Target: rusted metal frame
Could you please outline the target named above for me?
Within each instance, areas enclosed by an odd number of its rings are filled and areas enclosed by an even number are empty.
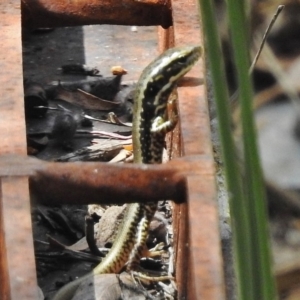
[[[12,177],[1,178],[0,187],[1,191],[0,200],[0,259],[1,263],[0,268],[0,297],[2,300],[11,299],[37,299],[38,294],[37,289],[33,243],[28,185],[28,180],[26,176],[17,177],[11,176]],[[26,134],[23,107],[23,87],[22,64],[21,23],[20,2],[16,0],[0,2],[0,39],[1,43],[0,54],[0,135],[1,144],[0,154],[12,153],[26,155]]]
[[[165,28],[167,28],[172,25],[172,13],[170,7],[170,2],[165,0],[121,0],[123,1],[115,0],[79,0],[75,1],[59,0],[22,0],[23,25],[29,27],[37,28],[38,27],[49,27],[74,26],[96,24],[132,25],[141,25],[145,26],[154,25],[160,25]]]
[[[178,244],[177,277],[179,285],[180,299],[186,298],[191,299],[203,298],[206,299],[222,299],[224,295],[223,290],[223,286],[222,271],[220,259],[216,205],[213,200],[215,191],[214,187],[213,178],[212,156],[208,146],[202,147],[202,145],[210,145],[207,141],[209,129],[207,114],[207,108],[203,101],[204,92],[199,87],[191,89],[195,92],[189,95],[191,104],[184,100],[187,95],[191,88],[184,88],[179,91],[180,98],[183,99],[180,103],[180,111],[182,120],[181,127],[184,147],[182,152],[186,155],[197,154],[204,154],[208,162],[207,170],[206,174],[188,175],[187,180],[187,185],[189,189],[188,198],[188,205],[184,204],[176,208],[181,216],[178,220],[183,225],[179,228],[178,237]],[[190,2],[174,1],[173,5],[175,25],[175,44],[195,44],[195,41],[187,41],[187,34],[185,31],[184,38],[180,37],[180,27],[176,29],[176,21],[180,24],[186,23],[191,27],[196,24],[190,25],[196,20],[191,20],[191,12],[195,11],[195,3]],[[12,182],[26,183],[26,177],[20,177],[17,179],[11,177],[7,177],[2,180],[2,199],[5,199],[4,193],[11,194],[12,198],[19,204],[20,194],[11,192]],[[5,295],[9,298],[9,293],[13,291],[14,295],[11,299],[20,298],[17,293],[21,291],[23,299],[34,299],[34,296],[25,297],[27,296],[25,289],[32,293],[36,293],[35,282],[32,284],[23,284],[19,290],[17,286],[15,289],[8,288],[0,295]],[[4,274],[3,282],[10,286],[13,280],[6,275],[7,271],[10,270],[9,259],[3,261],[1,275]],[[200,216],[193,214],[197,211],[202,217],[204,230],[198,230],[197,225]],[[5,245],[8,243],[2,239],[0,244],[2,253],[6,253]],[[184,21],[179,19],[183,16],[177,15],[179,9],[183,14],[187,12]],[[175,144],[181,133],[176,132],[174,135]],[[179,268],[183,266],[188,267],[190,271],[188,277],[185,276],[186,272],[186,268]],[[166,39],[164,45],[171,45],[172,41]],[[195,124],[199,124],[199,131],[195,133]],[[2,220],[4,231],[7,226],[3,217]],[[191,118],[195,111],[199,112],[197,117]],[[187,212],[190,214],[190,221],[185,217]],[[208,242],[205,247],[201,246],[204,241]],[[14,152],[9,148],[4,153]],[[9,211],[4,205],[1,210]],[[190,238],[186,240],[186,233],[189,233]],[[185,5],[184,13],[181,9],[182,5]],[[23,119],[18,113],[18,121]],[[192,132],[189,125],[191,122],[193,125]],[[27,266],[23,262],[23,257],[20,265]],[[197,37],[198,30],[192,34]],[[204,187],[198,183],[203,180]],[[18,102],[18,108],[23,107]],[[24,139],[25,133],[19,140]],[[200,112],[204,112],[204,119]],[[17,274],[22,275],[19,269]],[[30,265],[34,267],[34,261]],[[193,106],[194,100],[197,105]],[[188,3],[190,9],[186,8]],[[11,124],[11,121],[4,124]],[[10,140],[11,143],[11,134],[9,134]],[[13,207],[14,212],[17,207]],[[29,244],[33,241],[29,239]],[[201,278],[196,277],[201,274]],[[184,277],[189,279],[187,282]],[[19,240],[15,240],[17,244]],[[187,111],[185,109],[189,107]]]
[[[176,277],[179,291],[178,299],[225,299],[222,258],[221,249],[216,191],[214,176],[215,171],[210,138],[210,127],[205,86],[203,85],[178,88],[180,120],[180,131],[175,131],[172,136],[172,145],[180,144],[176,149],[182,155],[187,157],[191,155],[202,155],[207,161],[207,172],[188,175],[186,180],[187,188],[187,202],[175,206],[175,234],[177,241]],[[163,35],[170,40],[162,42],[167,45],[188,45],[203,44],[203,38],[200,33],[198,9],[196,0],[172,0],[173,30]],[[203,61],[187,75],[202,79],[204,84],[205,75]],[[177,155],[175,150],[173,156]]]

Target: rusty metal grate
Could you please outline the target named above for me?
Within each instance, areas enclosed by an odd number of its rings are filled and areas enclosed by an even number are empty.
[[[210,140],[210,131],[203,67],[199,65],[188,75],[199,79],[196,84],[178,88],[180,117],[180,127],[169,138],[170,150],[174,160],[166,165],[150,168],[150,175],[144,173],[145,183],[150,180],[155,181],[155,170],[169,174],[170,178],[176,174],[178,181],[176,185],[170,184],[167,189],[160,188],[169,192],[168,196],[186,201],[175,205],[174,229],[176,240],[176,279],[179,290],[179,299],[224,299],[223,272],[220,245],[218,215],[214,174],[214,165]],[[1,191],[0,212],[0,252],[1,256],[0,279],[0,290],[1,299],[37,299],[37,286],[30,214],[29,179],[31,186],[38,186],[39,180],[43,180],[52,172],[57,172],[59,165],[44,163],[38,166],[24,159],[19,167],[19,160],[2,156],[0,160]],[[0,2],[1,25],[0,38],[1,43],[0,54],[1,91],[0,110],[0,133],[1,139],[0,154],[26,155],[26,135],[23,106],[23,85],[21,31],[21,10],[19,1],[13,0]],[[152,19],[155,25],[169,26],[171,12],[173,19],[173,26],[168,29],[159,29],[158,36],[160,52],[173,45],[188,44],[202,44],[196,1],[173,0],[169,3],[157,0],[144,1],[140,4],[127,0],[131,7],[142,9],[147,18],[140,14],[141,20],[131,20],[135,24],[149,25]],[[54,23],[58,25],[105,23],[123,24],[126,22],[111,15],[111,22],[103,19],[92,20],[89,10],[83,15],[77,15],[78,19],[69,19],[74,13],[69,6],[64,11],[60,5],[64,0],[50,2],[59,12],[50,12],[50,7],[43,11],[48,17],[34,19],[37,24],[44,25],[41,21],[46,20],[48,26]],[[33,4],[36,9],[42,9],[43,0],[22,0],[24,22],[30,24],[32,15],[37,12],[31,9]],[[100,6],[99,1],[89,1],[89,7]],[[130,9],[122,13],[129,20]],[[84,182],[87,173],[78,174]],[[39,169],[39,176],[34,173],[33,169]],[[70,168],[76,169],[76,165],[70,163]],[[75,1],[79,5],[87,1]],[[159,11],[159,17],[153,17],[157,11]],[[123,171],[125,175],[127,166]],[[180,155],[184,158],[177,159]]]

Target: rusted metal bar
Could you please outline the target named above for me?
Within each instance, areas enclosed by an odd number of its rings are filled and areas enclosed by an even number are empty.
[[[162,199],[173,199],[178,202],[183,202],[186,198],[186,177],[190,175],[200,174],[212,169],[207,163],[212,163],[203,157],[190,157],[175,159],[165,164],[156,165],[111,164],[96,162],[85,162],[61,163],[47,162],[25,156],[8,155],[4,156],[0,156],[0,177],[30,176],[30,189],[35,199],[40,203],[51,205],[66,204],[76,205],[74,204],[87,205],[92,203],[107,204],[113,204],[137,202],[158,201]]]
[[[220,239],[216,190],[214,177],[213,158],[210,139],[210,128],[206,98],[206,91],[204,85],[200,85],[178,88],[180,120],[180,130],[173,133],[171,142],[173,149],[173,155],[180,154],[184,156],[195,155],[203,156],[207,161],[207,172],[191,174],[187,176],[187,203],[175,205],[175,234],[177,242],[176,276],[179,292],[178,299],[205,299],[209,300],[220,299],[225,299],[223,272]],[[200,30],[197,1],[172,0],[173,26],[173,32],[162,34],[169,39],[169,43],[164,40],[164,44],[185,45],[203,44],[203,39],[200,35]],[[204,82],[204,58],[201,64],[192,69],[188,76],[200,78],[199,82]]]
[[[11,177],[1,178],[0,187],[0,276],[0,297],[2,300],[15,299],[37,299],[38,294],[37,289],[35,265],[32,234],[28,184],[28,180],[26,176],[17,177]],[[0,2],[0,39],[1,43],[0,60],[0,135],[1,144],[0,154],[14,153],[19,154],[26,154],[26,134],[23,107],[23,87],[22,64],[21,27],[21,21],[20,2],[16,0]]]
[[[134,0],[124,0],[120,1],[116,0],[79,0],[75,1],[59,0],[21,0],[22,6],[23,25],[29,27],[47,27],[74,26],[94,24],[136,25],[141,25],[145,26],[154,25],[160,25],[165,28],[167,28],[172,25],[172,15],[169,1],[161,0],[142,1]]]

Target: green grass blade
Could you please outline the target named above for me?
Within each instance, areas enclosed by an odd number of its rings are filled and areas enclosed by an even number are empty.
[[[276,299],[275,281],[272,272],[271,253],[269,240],[266,204],[264,184],[261,168],[256,139],[256,133],[252,108],[252,101],[253,97],[252,84],[248,74],[250,65],[246,17],[245,14],[245,2],[238,0],[228,0],[228,13],[232,39],[232,45],[234,50],[234,54],[240,98],[241,118],[243,133],[244,163],[246,182],[245,189],[247,193],[248,204],[247,204],[250,221],[251,243],[251,257],[253,268],[252,278],[255,294],[255,299],[264,299],[262,300]]]
[[[229,196],[232,225],[235,262],[239,300],[276,299],[275,281],[272,272],[271,254],[268,231],[266,203],[263,179],[256,142],[256,133],[252,110],[252,99],[253,95],[251,82],[248,74],[250,65],[249,60],[246,20],[244,10],[244,2],[239,0],[228,0],[228,6],[237,75],[240,97],[244,155],[243,177],[237,161],[237,157],[231,129],[231,121],[227,89],[224,72],[224,64],[222,59],[214,9],[212,1],[199,0],[203,26],[205,34],[207,55],[209,62],[216,102],[221,145]]]
[[[252,280],[253,266],[250,259],[251,255],[251,239],[249,225],[249,218],[246,205],[247,201],[243,192],[241,174],[238,163],[235,145],[231,130],[232,126],[228,93],[220,44],[217,28],[217,22],[215,16],[214,8],[211,1],[203,0],[199,0],[205,39],[206,43],[206,55],[207,55],[212,78],[213,88],[216,104],[218,120],[219,135],[220,139],[226,179],[228,191],[232,226],[235,261],[235,265],[239,299],[254,299]]]

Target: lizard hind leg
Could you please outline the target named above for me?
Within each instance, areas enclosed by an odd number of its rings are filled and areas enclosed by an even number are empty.
[[[147,275],[147,271],[140,267],[140,260],[145,252],[146,246],[146,242],[148,235],[148,231],[149,225],[153,215],[149,210],[145,209],[145,213],[143,217],[140,221],[138,227],[136,239],[136,243],[133,248],[130,255],[127,265],[126,269],[132,276],[134,282],[136,277],[142,280],[151,281],[157,281],[172,280],[175,279],[171,276],[166,275],[158,276],[153,276]]]

